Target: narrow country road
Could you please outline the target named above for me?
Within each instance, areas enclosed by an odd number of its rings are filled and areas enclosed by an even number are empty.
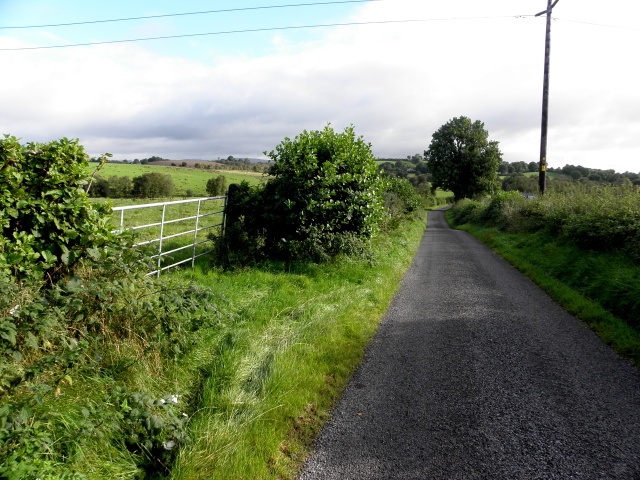
[[[412,265],[360,367],[316,445],[315,451],[304,467],[299,480],[418,479],[422,480],[483,479],[581,479],[640,479],[640,373],[618,356],[591,332],[547,297],[538,287],[467,233],[448,228],[442,210],[429,213],[428,229]]]

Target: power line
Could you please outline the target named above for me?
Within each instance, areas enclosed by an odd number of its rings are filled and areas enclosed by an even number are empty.
[[[582,24],[591,26],[595,26],[607,28],[618,29],[622,29],[640,31],[640,27],[633,27],[617,25],[609,25],[590,22],[573,20],[555,17],[553,17],[553,21],[554,20],[562,21],[570,23]]]
[[[0,51],[13,51],[36,50],[73,47],[123,43],[157,40],[219,35],[263,32],[331,27],[373,25],[429,22],[440,21],[473,20],[481,20],[505,18],[517,18],[512,16],[496,16],[494,17],[462,17],[452,18],[430,19],[387,20],[383,21],[354,22],[295,26],[257,28],[253,29],[233,30],[214,32],[187,34],[129,39],[103,41],[61,45],[40,46],[34,47],[4,48],[0,48]]]
[[[44,28],[70,26],[104,23],[128,21],[170,17],[207,14],[236,12],[243,11],[257,10],[311,6],[331,5],[336,4],[358,3],[379,1],[383,0],[341,0],[336,1],[305,3],[250,7],[236,8],[194,12],[168,14],[112,19],[87,21],[66,23],[37,25],[17,26],[0,26],[0,29],[21,29]]]
[[[381,21],[357,22],[307,25],[297,26],[271,27],[262,28],[186,34],[140,38],[79,43],[73,44],[30,47],[6,48],[0,48],[0,51],[14,51],[35,50],[89,46],[158,40],[220,35],[264,32],[318,28],[323,28],[345,26],[356,26],[390,24],[413,23],[420,23],[442,21],[479,20],[510,18],[520,19],[521,18],[532,18],[536,15],[510,15],[508,16],[470,17],[459,17],[424,19],[389,20]],[[628,28],[634,30],[640,30],[640,28],[624,27],[617,27],[599,24],[569,20],[552,17],[553,20],[558,20],[576,23],[582,23],[588,25],[615,28]],[[348,0],[352,2],[371,1],[383,1],[381,0]],[[252,7],[255,8],[274,8],[274,7]],[[331,3],[349,3],[347,2],[328,2]],[[316,5],[314,4],[298,4],[301,5]],[[275,8],[286,7],[283,5]]]

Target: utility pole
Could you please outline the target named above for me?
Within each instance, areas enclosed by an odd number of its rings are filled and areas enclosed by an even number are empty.
[[[548,4],[546,10],[534,15],[537,17],[546,13],[547,17],[546,24],[545,54],[544,67],[543,94],[542,110],[541,133],[540,159],[539,168],[539,189],[541,194],[545,194],[546,182],[547,156],[547,140],[548,118],[549,88],[550,43],[551,19],[552,8],[557,4],[559,0],[555,0],[552,4],[552,0],[547,0]]]

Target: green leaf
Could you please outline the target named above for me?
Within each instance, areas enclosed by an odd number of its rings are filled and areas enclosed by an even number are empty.
[[[31,332],[27,332],[25,336],[25,345],[35,350],[37,350],[39,346],[39,343],[37,337],[32,333]]]
[[[15,252],[14,252],[7,254],[7,262],[11,265],[16,265],[20,263],[21,263],[25,256]]]
[[[77,257],[76,253],[70,250],[68,250],[61,254],[60,259],[67,266],[71,264],[75,261]]]
[[[40,252],[40,254],[45,262],[48,263],[55,263],[57,259],[55,255],[49,251],[48,250],[44,250]]]

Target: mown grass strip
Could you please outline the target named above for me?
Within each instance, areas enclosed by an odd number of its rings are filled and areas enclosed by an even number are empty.
[[[618,255],[584,251],[571,244],[559,242],[543,232],[514,234],[501,231],[494,227],[483,227],[467,224],[454,227],[468,232],[480,240],[530,278],[570,313],[579,318],[597,334],[620,355],[640,368],[640,332],[630,324],[639,319],[623,319],[613,314],[614,305],[623,301],[618,290],[608,290],[604,286],[616,283],[614,276],[637,277],[639,268],[627,262]]]
[[[296,473],[321,425],[328,419],[331,409],[354,369],[361,361],[365,350],[414,256],[426,224],[422,218],[377,241],[375,261],[346,259],[326,265],[299,265],[294,267],[277,264],[235,272],[222,272],[201,267],[179,273],[187,281],[196,281],[213,289],[226,300],[232,321],[198,349],[197,360],[200,383],[191,393],[191,401],[196,412],[188,425],[194,441],[181,452],[172,473],[174,479],[226,478],[269,479],[292,478]]]

